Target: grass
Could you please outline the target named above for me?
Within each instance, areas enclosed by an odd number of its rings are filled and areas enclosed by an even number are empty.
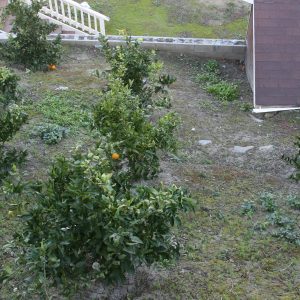
[[[239,17],[235,17],[233,12],[229,17],[219,7],[200,4],[192,0],[182,1],[156,1],[158,5],[152,0],[116,0],[96,1],[94,0],[89,2],[93,8],[107,15],[111,18],[110,22],[106,23],[108,34],[118,34],[118,30],[126,30],[128,34],[135,35],[170,36],[182,36],[208,38],[238,38],[245,37],[248,20],[248,12],[246,9]],[[206,20],[212,18],[221,18],[221,25],[211,25],[207,24]]]
[[[174,183],[185,186],[192,192],[197,204],[195,212],[184,216],[182,227],[177,231],[182,247],[180,260],[165,267],[155,268],[138,278],[139,282],[129,298],[164,299],[300,299],[299,277],[300,255],[299,246],[287,240],[289,233],[280,231],[280,236],[272,236],[273,230],[279,230],[287,222],[286,216],[299,223],[299,187],[285,177],[289,168],[280,158],[282,153],[292,152],[294,137],[300,130],[300,120],[296,113],[287,112],[258,124],[249,118],[248,113],[242,112],[236,105],[220,106],[220,102],[208,96],[206,91],[193,81],[204,63],[193,58],[185,59],[165,55],[164,59],[167,71],[178,78],[171,90],[174,99],[172,109],[179,113],[183,121],[179,134],[180,148],[177,156],[163,157],[162,171],[156,182]],[[94,134],[86,125],[86,118],[91,108],[99,100],[99,93],[104,85],[103,80],[93,77],[87,70],[95,69],[106,70],[106,65],[102,56],[87,48],[66,49],[63,63],[56,72],[19,73],[26,92],[26,106],[29,113],[29,121],[15,137],[11,144],[28,149],[29,159],[22,170],[28,178],[45,179],[51,160],[59,154],[69,155],[71,149],[80,144],[87,148],[94,144]],[[21,220],[8,214],[14,204],[18,204],[18,199],[8,201],[0,197],[0,268],[6,275],[12,272],[16,253],[10,242],[22,224]],[[56,145],[47,145],[30,134],[33,126],[50,121],[67,127],[73,131]],[[235,63],[224,62],[227,81],[241,80],[241,93],[246,100],[252,97],[247,89],[245,76]],[[21,290],[24,280],[18,272],[11,283],[0,283],[1,300],[14,299],[14,288]],[[250,155],[236,156],[228,150],[234,145],[250,142],[256,147]],[[262,153],[257,150],[260,145],[275,144],[274,152]],[[211,138],[212,144],[206,147],[198,146],[198,140]],[[88,291],[84,289],[78,299],[93,299]],[[275,223],[267,226],[265,230],[256,230],[255,226],[266,222]],[[68,85],[69,91],[55,91],[57,85]],[[54,291],[50,290],[54,299],[63,299]],[[216,64],[209,62],[209,70],[216,70]],[[280,214],[273,215],[272,209],[278,210]]]

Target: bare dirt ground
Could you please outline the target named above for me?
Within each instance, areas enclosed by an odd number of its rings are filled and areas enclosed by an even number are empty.
[[[78,294],[76,299],[167,299],[300,299],[300,247],[273,237],[267,232],[254,231],[254,224],[264,219],[264,213],[260,210],[251,218],[241,216],[240,209],[245,200],[252,200],[257,203],[261,192],[270,192],[275,196],[278,204],[284,207],[288,195],[299,195],[299,186],[287,178],[292,169],[281,160],[282,153],[292,153],[294,137],[300,132],[300,114],[296,112],[281,113],[271,118],[254,118],[250,113],[241,110],[242,103],[251,103],[252,95],[242,67],[236,62],[220,61],[222,76],[231,81],[237,81],[241,89],[241,99],[226,105],[208,95],[194,80],[195,76],[199,71],[203,61],[195,57],[187,57],[160,53],[167,71],[177,77],[177,82],[172,86],[173,108],[182,118],[182,125],[179,132],[180,148],[176,155],[167,155],[162,157],[162,170],[157,182],[174,183],[187,187],[192,193],[197,203],[195,212],[184,217],[184,222],[177,232],[182,244],[181,259],[166,266],[156,266],[152,268],[142,268],[125,283],[115,287],[104,288],[100,283],[96,283],[89,289]],[[105,83],[91,75],[94,69],[104,70],[106,66],[103,57],[92,49],[82,48],[73,48],[66,52],[63,63],[55,73],[20,73],[28,99],[37,104],[43,100],[46,94],[60,86],[69,87],[69,92],[57,91],[71,98],[77,95],[75,99],[90,106],[97,101],[99,90]],[[25,169],[30,177],[42,178],[47,175],[47,169],[55,155],[63,154],[67,155],[78,142],[88,147],[94,143],[88,129],[77,130],[56,146],[47,146],[37,139],[32,138],[29,133],[34,124],[47,121],[40,112],[31,110],[29,122],[12,143],[27,149],[30,155]],[[234,150],[236,146],[244,147],[253,146],[247,153],[240,153]],[[4,236],[9,236],[12,229],[7,222]],[[201,146],[201,140],[210,140],[209,144]],[[62,297],[53,295],[54,300]]]

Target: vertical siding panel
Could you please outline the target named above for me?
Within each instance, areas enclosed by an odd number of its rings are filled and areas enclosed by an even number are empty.
[[[300,44],[299,40],[300,34],[300,1],[292,0],[255,0],[254,11],[255,9],[255,47],[256,51],[255,60],[255,67],[256,105],[267,106],[300,106]]]

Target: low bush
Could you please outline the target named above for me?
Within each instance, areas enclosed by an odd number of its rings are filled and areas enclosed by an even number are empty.
[[[12,72],[6,68],[0,68],[0,137],[0,182],[8,175],[10,171],[14,164],[19,164],[23,162],[26,156],[26,151],[20,151],[20,152],[15,149],[10,149],[5,146],[5,143],[11,139],[21,127],[27,119],[27,114],[23,111],[21,107],[16,104],[17,90],[18,77]]]
[[[0,70],[0,105],[6,106],[6,105],[12,101],[13,101],[17,100],[18,96],[18,91],[17,84],[18,86],[19,77],[15,74],[5,67],[1,67]]]
[[[203,63],[202,70],[202,71],[206,73],[219,75],[220,73],[219,63],[215,60],[208,60],[204,65]]]
[[[220,75],[220,70],[218,62],[214,60],[209,60],[202,66],[201,73],[196,76],[196,81],[200,83],[207,92],[215,96],[220,101],[228,102],[236,100],[239,96],[239,88],[237,84],[231,83],[227,81],[222,79]]]
[[[239,89],[237,85],[226,81],[220,81],[220,82],[212,84],[208,84],[206,88],[207,91],[211,94],[217,97],[217,99],[221,100],[222,101],[228,102],[236,100],[239,96]]]
[[[23,231],[18,237],[24,248],[24,254],[19,262],[23,262],[30,275],[38,280],[45,278],[53,280],[55,284],[66,284],[70,279],[90,277],[103,278],[109,281],[116,281],[124,278],[126,273],[132,271],[141,264],[150,264],[160,260],[176,258],[179,253],[179,244],[171,230],[172,226],[180,223],[179,212],[193,209],[193,204],[188,194],[183,190],[175,186],[155,188],[142,186],[131,186],[125,194],[115,189],[114,168],[110,152],[115,147],[107,143],[99,145],[95,150],[84,153],[78,148],[70,159],[62,157],[56,160],[50,173],[50,177],[46,182],[35,184],[33,190],[28,186],[25,195],[34,202],[28,212],[22,216],[23,222]]]
[[[300,210],[300,195],[298,196],[290,195],[288,198],[288,203],[291,208],[298,210]]]
[[[130,37],[126,37],[126,45],[124,46],[110,47],[106,38],[102,37],[100,40],[102,46],[102,50],[108,63],[110,64],[113,76],[122,80],[123,84],[128,86],[133,94],[140,96],[140,106],[144,107],[155,104],[156,102],[161,106],[169,106],[170,104],[168,92],[167,88],[176,81],[176,78],[167,74],[162,73],[163,64],[157,60],[155,51],[145,50],[141,48],[139,41],[133,41]]]
[[[13,23],[12,32],[15,35],[10,35],[8,41],[4,44],[0,46],[1,54],[2,58],[11,63],[23,66],[32,70],[46,69],[49,64],[56,64],[59,62],[62,50],[60,37],[58,37],[53,41],[48,41],[47,36],[55,30],[56,26],[41,19],[38,14],[43,5],[43,1],[32,0],[30,5],[20,0],[11,0],[5,10],[5,15],[13,15],[15,18]]]
[[[104,94],[99,102],[94,109],[94,125],[102,135],[106,136],[110,142],[114,143],[119,142],[118,150],[122,155],[123,160],[128,162],[128,172],[133,180],[152,178],[159,172],[159,165],[158,150],[176,151],[176,142],[174,135],[179,123],[179,119],[175,113],[169,113],[162,117],[156,122],[150,122],[146,113],[143,109],[139,107],[140,100],[138,96],[133,96],[128,86],[124,86],[123,82],[119,80],[115,80],[110,83],[108,92]]]
[[[46,124],[40,125],[35,127],[32,133],[32,136],[39,136],[43,142],[49,145],[58,144],[66,135],[68,131],[67,128],[60,126],[56,124],[53,124],[49,123],[51,124]]]

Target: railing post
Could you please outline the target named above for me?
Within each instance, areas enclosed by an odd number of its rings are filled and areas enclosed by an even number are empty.
[[[61,5],[62,15],[62,17],[63,15],[62,20],[65,21],[65,13],[64,2],[61,0],[60,1]]]
[[[84,22],[84,17],[82,9],[80,11],[81,15],[81,19],[82,29],[84,30],[85,25]]]
[[[53,11],[52,0],[49,0],[49,7],[51,16],[53,16]]]
[[[102,35],[105,35],[105,23],[103,18],[101,18],[100,21],[100,31]]]

